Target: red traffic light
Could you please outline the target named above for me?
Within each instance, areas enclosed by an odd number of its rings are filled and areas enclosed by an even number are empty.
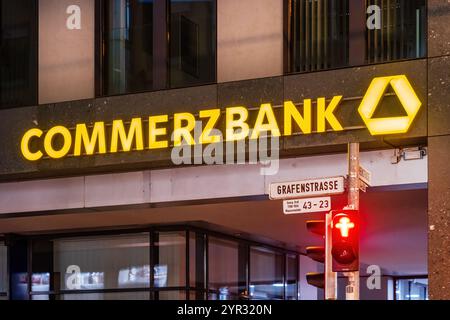
[[[333,271],[336,272],[340,272],[359,271],[359,212],[356,210],[338,210],[331,212],[332,216],[332,243]]]

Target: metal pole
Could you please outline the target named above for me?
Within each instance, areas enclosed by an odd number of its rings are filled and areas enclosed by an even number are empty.
[[[359,210],[359,168],[360,164],[359,143],[349,143],[348,148],[349,171],[348,184],[348,209]],[[359,271],[355,272],[349,272],[345,274],[348,276],[348,285],[346,288],[346,300],[359,300],[360,283],[359,282]]]
[[[331,234],[332,236],[331,221],[331,214],[327,213],[325,216],[325,230],[326,234],[325,239],[325,300],[337,300],[337,273],[332,271],[332,256],[331,252],[332,244],[332,239]]]

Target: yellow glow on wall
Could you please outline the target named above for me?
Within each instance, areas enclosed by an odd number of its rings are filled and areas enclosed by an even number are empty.
[[[410,83],[405,75],[398,75],[394,76],[375,78],[372,82],[362,101],[358,110],[367,127],[372,135],[380,135],[404,133],[408,131],[418,112],[422,104],[413,89]],[[394,91],[406,112],[407,116],[392,117],[386,118],[373,118],[374,112],[379,105],[389,85],[391,85]]]

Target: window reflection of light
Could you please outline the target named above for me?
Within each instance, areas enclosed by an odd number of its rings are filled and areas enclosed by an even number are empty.
[[[142,266],[133,266],[129,268],[123,269],[120,270],[118,276],[118,283],[120,287],[131,285],[148,285],[150,281],[150,265],[146,265]]]
[[[50,289],[50,273],[33,273],[32,276],[31,280],[32,284],[32,291],[35,292],[48,292]]]
[[[66,273],[65,276],[65,283],[67,287],[68,280],[70,282],[74,282],[79,285],[79,289],[81,290],[85,289],[89,290],[90,289],[103,289],[104,287],[104,272],[83,272],[76,275],[76,278],[72,279],[68,277],[70,277],[74,275],[71,273]],[[78,290],[76,289],[71,289],[73,290]],[[70,291],[70,288],[65,288],[69,289]]]

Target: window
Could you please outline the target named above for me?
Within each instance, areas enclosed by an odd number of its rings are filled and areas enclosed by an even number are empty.
[[[298,255],[293,252],[285,252],[280,248],[264,247],[263,243],[256,242],[254,247],[245,240],[210,231],[189,226],[155,226],[145,230],[119,232],[73,236],[47,236],[17,239],[10,251],[15,262],[16,274],[12,274],[11,296],[17,300],[119,300],[184,300],[188,298],[192,300],[283,299],[297,299],[298,265]],[[6,287],[6,248],[0,244],[0,277],[0,294]]]
[[[175,0],[170,0],[170,71],[171,87],[175,87],[190,86],[205,83],[210,83],[215,81],[215,56],[216,36],[215,15],[216,9],[215,4],[215,0],[193,0],[189,1]]]
[[[157,258],[155,262],[154,273],[154,286],[158,288],[171,287],[184,287],[186,284],[186,239],[184,230],[179,232],[163,232],[157,233],[157,242],[155,242],[155,251],[157,254]]]
[[[128,289],[134,294],[124,294],[120,297],[130,296],[134,299],[143,295],[133,292],[135,288],[148,288],[150,284],[149,236],[146,232],[142,234],[83,238],[63,239],[54,241],[54,263],[55,281],[60,284],[60,288],[65,293],[61,298],[68,299],[103,299],[104,293],[100,292],[95,294],[77,296],[77,291],[82,290]]]
[[[286,300],[297,300],[298,298],[298,285],[297,281],[298,277],[298,269],[299,271],[298,265],[297,256],[293,255],[287,255],[287,260],[286,265],[287,269],[286,274],[287,277],[286,282]]]
[[[273,300],[284,299],[284,262],[283,264],[284,255],[272,251],[264,248],[260,248],[252,247],[250,254],[250,295],[252,299]]]
[[[382,0],[288,0],[288,17],[287,21],[288,39],[288,52],[287,73],[304,72],[349,66],[353,66],[397,60],[425,57],[426,51],[426,0],[394,0],[390,1]]]
[[[202,1],[194,0],[172,0],[167,2],[163,0],[106,0],[103,10],[104,21],[103,26],[103,79],[102,83],[104,95],[112,95],[157,90],[175,87],[191,86],[215,81],[215,48],[216,44],[215,29],[215,19],[216,13],[215,0],[206,0]]]
[[[210,237],[208,241],[208,267],[209,273],[208,277],[209,283],[209,299],[214,300],[234,300],[238,298],[239,291],[238,284],[238,252],[239,246],[237,242],[230,241],[212,237]]]
[[[419,278],[415,279],[395,279],[395,286],[396,290],[395,294],[396,300],[428,300],[428,279],[424,278]]]
[[[7,299],[8,285],[8,279],[7,260],[7,248],[2,241],[1,243],[0,241],[0,300]]]
[[[0,108],[5,108],[19,106],[35,105],[37,102],[37,1],[31,0],[20,0],[14,1],[4,0],[0,0],[0,104]]]

